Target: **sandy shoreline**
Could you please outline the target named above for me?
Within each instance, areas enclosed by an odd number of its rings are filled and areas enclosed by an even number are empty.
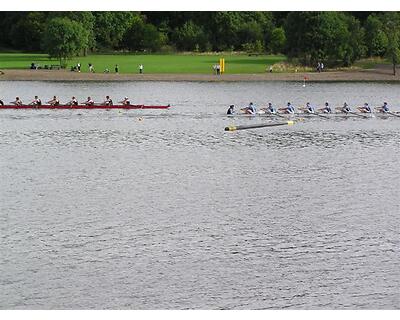
[[[7,81],[194,81],[217,82],[226,81],[224,82],[247,81],[302,81],[305,77],[310,81],[396,81],[400,81],[400,71],[395,77],[391,73],[391,69],[384,68],[384,69],[359,70],[350,72],[344,71],[327,72],[319,73],[314,72],[304,73],[276,73],[254,74],[225,74],[220,76],[204,74],[126,74],[82,73],[60,70],[4,70],[0,76],[0,80]]]

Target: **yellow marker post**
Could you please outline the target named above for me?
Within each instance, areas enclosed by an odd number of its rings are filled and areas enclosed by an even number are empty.
[[[224,58],[220,58],[219,61],[220,68],[220,72],[221,74],[225,72],[225,62]]]

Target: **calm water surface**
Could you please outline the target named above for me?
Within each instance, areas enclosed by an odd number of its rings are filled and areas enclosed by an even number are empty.
[[[142,82],[109,83],[37,82],[0,82],[0,97],[9,102],[18,95],[26,102],[38,93],[44,100],[57,93],[63,101],[75,94],[81,101],[89,95],[100,101],[107,93],[116,99],[128,95],[134,103],[172,104],[172,110],[139,111],[71,110],[2,110],[0,117],[0,308],[5,309],[369,309],[400,309],[400,204],[399,200],[400,118],[330,120],[310,119],[292,126],[224,133],[224,127],[231,124],[254,124],[269,121],[265,119],[229,119],[224,114],[229,104],[244,105],[251,101],[261,106],[269,101],[282,105],[289,101],[297,105],[310,101],[321,106],[326,100],[337,106],[346,101],[352,106],[366,102],[376,106],[386,100],[396,109],[400,110],[400,85],[365,83],[318,83],[302,88],[301,83],[238,83]]]

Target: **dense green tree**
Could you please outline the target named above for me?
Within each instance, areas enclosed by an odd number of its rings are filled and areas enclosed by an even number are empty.
[[[188,21],[180,28],[176,29],[173,35],[173,39],[175,40],[177,48],[183,50],[202,50],[202,51],[206,49],[208,44],[206,35],[202,27],[198,26],[193,21]]]
[[[368,16],[365,23],[365,41],[368,51],[368,56],[382,56],[385,54],[386,48],[388,44],[388,39],[384,30],[382,21],[374,14]]]
[[[43,35],[42,49],[52,57],[60,59],[60,65],[65,65],[67,59],[78,55],[87,48],[89,43],[88,34],[80,23],[65,17],[57,17],[50,20],[49,21]]]
[[[96,37],[97,46],[101,48],[117,49],[121,47],[121,45],[124,35],[135,20],[133,19],[139,15],[131,12],[112,12],[106,11],[104,12],[95,12],[94,14],[95,18],[94,33]]]
[[[46,13],[40,12],[29,12],[23,19],[19,19],[16,23],[12,24],[10,32],[11,40],[11,44],[16,47],[22,48],[29,51],[39,51],[40,49],[42,32],[45,30]]]
[[[94,32],[95,18],[92,12],[84,11],[76,11],[72,12],[50,12],[49,19],[57,17],[65,17],[73,21],[80,23],[83,27],[83,32],[82,36],[87,38],[87,45],[84,49],[83,54],[87,55],[87,50],[94,50],[96,45]]]
[[[386,57],[391,61],[393,68],[393,75],[396,75],[396,67],[400,62],[400,14],[396,12],[390,12],[385,14],[383,18],[384,22],[384,27],[388,40],[388,44],[386,50]]]
[[[365,31],[362,27],[360,21],[353,16],[349,15],[343,15],[343,16],[347,25],[347,31],[348,29],[347,37],[343,40],[345,44],[345,55],[342,63],[346,66],[350,66],[352,64],[358,59],[364,57],[367,51],[367,47],[365,45]]]
[[[296,57],[301,59],[303,63],[313,65],[319,60],[323,61],[328,65],[335,65],[339,64],[346,65],[350,64],[356,59],[362,56],[364,50],[363,41],[363,31],[358,20],[344,13],[332,12],[293,12],[288,15],[285,26],[285,30],[287,41],[288,55],[291,57]]]
[[[263,44],[264,40],[264,36],[263,31],[261,26],[254,21],[249,21],[251,22],[244,23],[241,25],[238,31],[238,37],[240,44],[244,45],[245,44],[255,44],[258,40],[258,42]]]
[[[284,29],[281,27],[280,27],[273,29],[273,30],[271,34],[271,38],[268,46],[272,52],[273,53],[277,54],[278,53],[282,53],[284,50],[286,43],[286,37]]]
[[[165,38],[163,34],[159,32],[155,26],[151,24],[145,23],[141,16],[136,16],[132,18],[133,20],[130,27],[127,30],[124,35],[124,39],[123,43],[124,47],[130,50],[139,51],[144,51],[148,50],[151,51],[155,51],[159,50],[164,43]]]

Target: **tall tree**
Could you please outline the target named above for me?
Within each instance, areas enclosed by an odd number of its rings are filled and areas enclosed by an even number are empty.
[[[386,56],[392,63],[393,71],[393,75],[396,75],[396,66],[400,61],[400,14],[396,12],[388,12],[390,13],[385,13],[384,18],[384,26],[386,34],[388,39],[388,43],[386,51]]]
[[[10,32],[11,42],[15,47],[26,50],[31,51],[39,51],[40,49],[41,39],[42,33],[45,29],[46,13],[42,12],[30,12],[22,19],[20,19],[13,23]]]
[[[368,16],[365,23],[365,42],[368,49],[368,56],[384,56],[386,48],[388,44],[388,40],[387,36],[383,27],[383,23],[382,22],[377,15],[373,14]]]
[[[94,32],[96,36],[97,47],[104,48],[113,49],[117,49],[121,47],[122,40],[124,35],[128,29],[132,24],[134,22],[134,18],[138,16],[138,14],[131,12],[113,12],[106,11],[102,12],[94,12],[95,20]]]
[[[62,66],[66,64],[66,60],[74,56],[78,55],[87,48],[89,43],[88,36],[83,26],[79,23],[75,21],[72,21],[68,18],[57,17],[50,20],[47,25],[46,29],[44,33],[42,47],[51,57],[58,58]]]

